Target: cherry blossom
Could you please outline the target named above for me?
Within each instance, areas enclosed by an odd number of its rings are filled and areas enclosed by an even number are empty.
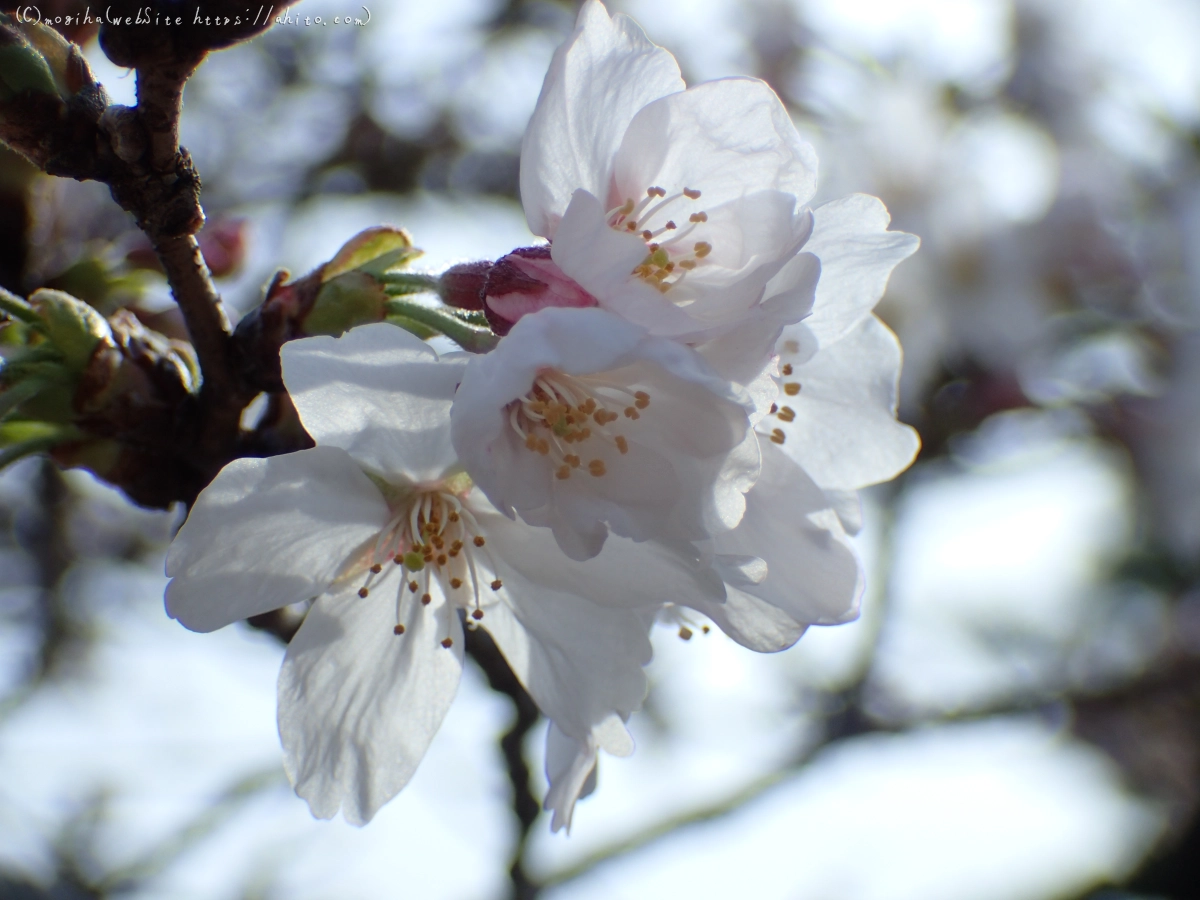
[[[622,14],[611,18],[599,0],[588,0],[581,9],[574,33],[555,54],[521,147],[521,196],[531,231],[550,240],[548,257],[535,259],[527,247],[502,260],[485,292],[492,315],[510,322],[545,305],[599,305],[659,335],[693,342],[714,336],[754,315],[766,284],[803,247],[813,224],[806,206],[816,186],[816,156],[799,136],[780,100],[764,82],[748,78],[727,78],[686,88],[672,54],[650,42],[637,24]],[[808,312],[802,304],[791,310],[791,322]]]
[[[167,611],[192,630],[208,631],[266,611],[316,598],[286,654],[279,680],[278,711],[286,771],[316,816],[364,823],[410,780],[454,697],[463,667],[464,626],[486,628],[519,678],[554,725],[553,737],[587,747],[625,755],[633,749],[623,721],[640,705],[647,687],[642,668],[651,655],[647,632],[659,599],[674,592],[720,596],[721,585],[684,558],[626,541],[614,541],[596,558],[580,563],[565,558],[546,529],[529,528],[498,513],[459,468],[450,442],[449,409],[467,362],[462,353],[440,358],[426,343],[385,322],[355,329],[340,338],[318,337],[286,344],[282,353],[284,382],[316,447],[266,459],[239,459],[226,466],[200,496],[168,552]],[[569,825],[573,804],[586,784],[566,768],[550,785],[555,828]]]
[[[467,473],[500,511],[551,529],[566,555],[583,560],[598,554],[609,532],[636,540],[693,541],[736,527],[744,509],[744,493],[753,485],[759,466],[759,444],[749,425],[754,402],[748,393],[716,375],[700,354],[680,343],[650,335],[644,329],[602,309],[547,308],[521,319],[493,352],[472,359],[464,371],[451,414],[453,445]]]

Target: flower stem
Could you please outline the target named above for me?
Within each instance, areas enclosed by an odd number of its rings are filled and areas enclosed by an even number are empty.
[[[452,339],[465,350],[477,353],[489,352],[501,339],[490,330],[473,325],[446,309],[428,306],[410,300],[393,298],[387,304],[387,312],[391,315],[401,317],[422,324]]]
[[[399,295],[429,292],[437,293],[440,281],[438,277],[420,273],[406,272],[386,272],[379,276],[379,280],[385,285],[389,294]]]

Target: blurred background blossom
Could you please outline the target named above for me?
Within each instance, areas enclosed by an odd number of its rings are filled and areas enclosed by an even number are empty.
[[[283,647],[248,626],[192,635],[162,613],[162,552],[182,514],[145,513],[85,475],[25,459],[0,478],[0,898],[441,898],[674,896],[886,900],[1190,897],[1200,895],[1200,60],[1200,5],[1181,0],[611,0],[678,57],[689,82],[745,73],[770,81],[822,158],[821,201],[859,190],[883,197],[898,228],[922,236],[922,250],[898,269],[880,311],[905,345],[901,416],[921,431],[925,449],[909,473],[868,493],[860,544],[870,583],[860,622],[810,633],[791,652],[752,655],[714,631],[683,642],[666,626],[657,633],[649,704],[632,722],[639,752],[600,763],[603,789],[579,806],[570,839],[538,823],[519,851],[533,884],[515,892],[508,876],[518,832],[498,744],[512,711],[473,669],[413,783],[364,830],[313,820],[282,777],[273,690]],[[339,0],[303,0],[292,14],[324,17],[327,26],[280,25],[252,43],[212,55],[187,88],[182,136],[203,177],[208,225],[199,236],[229,304],[248,311],[277,267],[307,272],[363,227],[387,222],[410,230],[430,272],[532,243],[517,200],[518,145],[553,50],[573,26],[573,3],[544,0],[397,0],[372,6],[369,26],[332,25],[332,16],[359,12]],[[0,148],[0,285],[21,293],[59,286],[107,311],[129,305],[164,332],[181,328],[147,245],[100,185],[48,179]],[[106,61],[89,34],[74,33],[115,101],[132,101],[133,78]],[[526,750],[540,767],[541,729]]]

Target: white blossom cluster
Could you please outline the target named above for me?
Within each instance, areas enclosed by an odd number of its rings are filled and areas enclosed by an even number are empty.
[[[410,780],[454,697],[463,667],[463,628],[485,628],[551,724],[546,755],[553,829],[569,826],[574,803],[594,786],[598,749],[622,756],[634,749],[625,723],[645,698],[650,627],[661,618],[692,624],[692,610],[753,651],[790,647],[810,624],[840,624],[856,616],[863,572],[848,539],[858,526],[856,489],[891,478],[910,463],[919,445],[915,432],[894,418],[901,347],[872,312],[894,267],[917,248],[916,237],[888,230],[889,216],[879,200],[859,194],[811,209],[817,161],[771,88],[754,78],[729,78],[687,87],[671,54],[650,42],[635,22],[588,0],[573,34],[554,56],[522,147],[521,191],[528,224],[550,244],[513,252],[487,296],[488,311],[511,326],[492,352],[439,354],[416,337],[386,322],[286,344],[282,352],[284,382],[315,448],[266,459],[240,459],[225,467],[197,501],[168,553],[167,611],[189,628],[205,632],[269,610],[316,598],[285,656],[277,694],[286,772],[315,815],[365,823]]]

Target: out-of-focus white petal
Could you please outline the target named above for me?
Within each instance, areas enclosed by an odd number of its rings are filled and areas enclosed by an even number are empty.
[[[167,612],[193,631],[210,631],[237,620],[314,597],[330,586],[354,550],[374,537],[389,515],[381,492],[342,449],[319,447],[265,459],[238,459],[226,466],[200,495],[166,555],[166,574],[172,578],[166,590]]]
[[[804,633],[808,626],[798,622],[781,609],[742,590],[729,587],[727,599],[722,604],[701,598],[690,603],[693,608],[709,617],[730,637],[747,648],[757,652],[775,652],[786,649],[795,644]]]
[[[403,329],[387,323],[376,323],[353,328],[338,338],[322,336],[289,342],[280,350],[284,382],[306,429],[320,445],[343,448],[363,466],[394,481],[400,475],[413,482],[435,480],[455,461],[449,433],[449,409],[467,361],[459,355],[441,359],[429,345]]]
[[[574,33],[555,53],[522,143],[520,181],[521,195],[529,227],[534,233],[551,239],[575,189],[585,189],[602,201],[607,200],[614,155],[630,122],[638,111],[656,99],[685,89],[675,58],[667,51],[651,43],[636,23],[622,14],[611,18],[599,0],[587,0],[580,12]]]
[[[567,736],[551,721],[547,734],[545,765],[546,774],[549,785],[544,802],[544,808],[552,812],[551,831],[556,832],[566,827],[569,833],[575,803],[594,792],[597,779],[597,744],[590,735],[587,740],[577,740]]]
[[[915,252],[920,243],[918,237],[903,232],[889,231],[890,217],[883,203],[872,195],[855,194],[825,204],[814,210],[815,223],[812,235],[804,249],[820,258],[821,272],[812,315],[804,322],[820,343],[826,345],[840,339],[874,308],[884,293],[890,274],[897,264]],[[767,297],[775,293],[777,287],[791,283],[790,266],[784,268],[767,288]]]
[[[801,138],[777,95],[764,82],[750,78],[724,78],[664,96],[649,104],[632,119],[617,152],[613,177],[617,198],[640,198],[649,186],[663,186],[670,194],[686,187],[703,192],[700,201],[705,210],[758,191],[777,191],[794,196],[797,207],[804,205],[816,191],[817,161],[814,149]]]
[[[746,514],[736,529],[712,540],[711,547],[717,555],[757,556],[767,563],[767,577],[756,584],[747,579],[726,586],[732,597],[738,590],[778,608],[797,624],[838,624],[855,618],[863,585],[861,565],[825,495],[804,472],[773,443],[764,441],[762,474],[746,498]],[[740,632],[769,632],[782,627],[778,620],[755,627],[740,623]],[[737,608],[737,615],[750,614],[754,603]]]
[[[894,334],[875,316],[869,314],[836,343],[824,345],[806,362],[800,362],[803,351],[794,354],[787,347],[806,343],[801,334],[807,323],[785,329],[780,346],[780,364],[792,373],[781,377],[785,385],[800,385],[798,393],[779,395],[780,412],[768,421],[771,428],[778,427],[786,437],[783,448],[823,489],[853,490],[892,478],[911,463],[921,445],[916,430],[895,420],[902,348]]]
[[[430,608],[411,603],[404,635],[394,635],[395,605],[381,596],[359,597],[354,584],[318,600],[289,646],[278,683],[278,714],[285,768],[297,791],[318,818],[332,818],[340,809],[348,822],[358,825],[364,824],[410,780],[443,719],[457,689],[462,670],[463,638],[458,617],[440,597]],[[448,635],[454,644],[448,649],[439,643]]]
[[[647,336],[645,331],[601,309],[545,309],[521,319],[494,352],[470,361],[452,411],[452,439],[464,468],[497,508],[510,516],[515,509],[538,523],[577,532],[581,541],[561,540],[564,552],[595,551],[601,524],[632,539],[701,539],[715,527],[729,528],[740,518],[741,492],[748,489],[757,471],[757,453],[743,452],[753,401],[748,395],[716,376],[696,352],[673,341]],[[598,433],[548,454],[531,451],[524,432],[514,428],[512,404],[549,378],[571,377],[570,390],[586,393],[615,416],[606,426],[588,424]],[[582,464],[568,472],[556,456],[562,452],[577,455]],[[548,442],[557,442],[550,429],[537,426]],[[640,393],[647,406],[634,408],[634,395]],[[599,474],[589,474],[593,461]]]

